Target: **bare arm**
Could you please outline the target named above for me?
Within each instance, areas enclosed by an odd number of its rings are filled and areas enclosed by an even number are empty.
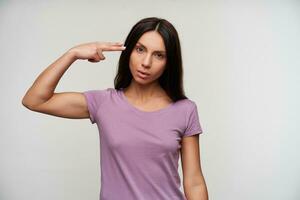
[[[54,93],[55,89],[59,81],[65,72],[71,65],[75,61],[78,59],[87,59],[91,62],[98,62],[105,59],[104,55],[102,53],[103,50],[109,51],[124,50],[124,47],[122,47],[122,43],[109,43],[93,42],[95,43],[90,43],[79,45],[71,49],[65,53],[59,58],[49,66],[41,73],[28,90],[22,100],[22,104],[29,109],[33,111],[40,112],[47,114],[68,118],[88,118],[89,114],[86,100],[83,94],[79,92],[70,92]]]
[[[76,59],[75,58],[74,53],[70,52],[68,52],[64,54],[48,67],[39,75],[32,85],[23,98],[22,103],[25,106],[29,108],[34,108],[34,107],[46,102],[47,101],[53,96],[54,92],[55,89],[59,81],[65,72]]]
[[[202,171],[200,157],[200,153],[199,134],[193,136],[183,137],[182,141],[181,156],[182,165],[183,173],[183,184],[184,192],[186,196],[187,200],[207,200],[209,199],[208,194],[208,192],[205,180]]]

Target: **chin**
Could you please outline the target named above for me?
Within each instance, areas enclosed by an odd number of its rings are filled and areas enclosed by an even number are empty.
[[[134,82],[141,84],[147,84],[151,82],[148,80],[142,80],[138,78],[134,80],[136,81]]]

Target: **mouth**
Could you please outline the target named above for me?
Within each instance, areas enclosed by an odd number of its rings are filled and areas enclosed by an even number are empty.
[[[136,70],[139,72],[146,75],[151,75],[149,73],[141,71],[142,70]]]
[[[139,77],[144,78],[146,78],[151,74],[137,70]]]

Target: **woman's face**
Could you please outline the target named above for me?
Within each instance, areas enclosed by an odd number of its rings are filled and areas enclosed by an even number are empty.
[[[155,31],[149,31],[142,35],[133,49],[130,56],[129,65],[132,75],[135,81],[142,84],[149,83],[159,78],[163,72],[165,68],[167,58],[166,57],[166,51],[163,39],[159,33]],[[146,75],[142,73],[146,73]]]

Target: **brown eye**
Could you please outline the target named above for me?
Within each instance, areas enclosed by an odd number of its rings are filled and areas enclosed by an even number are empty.
[[[140,47],[136,47],[137,52],[142,52],[143,49]]]
[[[157,55],[159,59],[163,59],[164,57],[164,55],[162,54],[157,54]]]

